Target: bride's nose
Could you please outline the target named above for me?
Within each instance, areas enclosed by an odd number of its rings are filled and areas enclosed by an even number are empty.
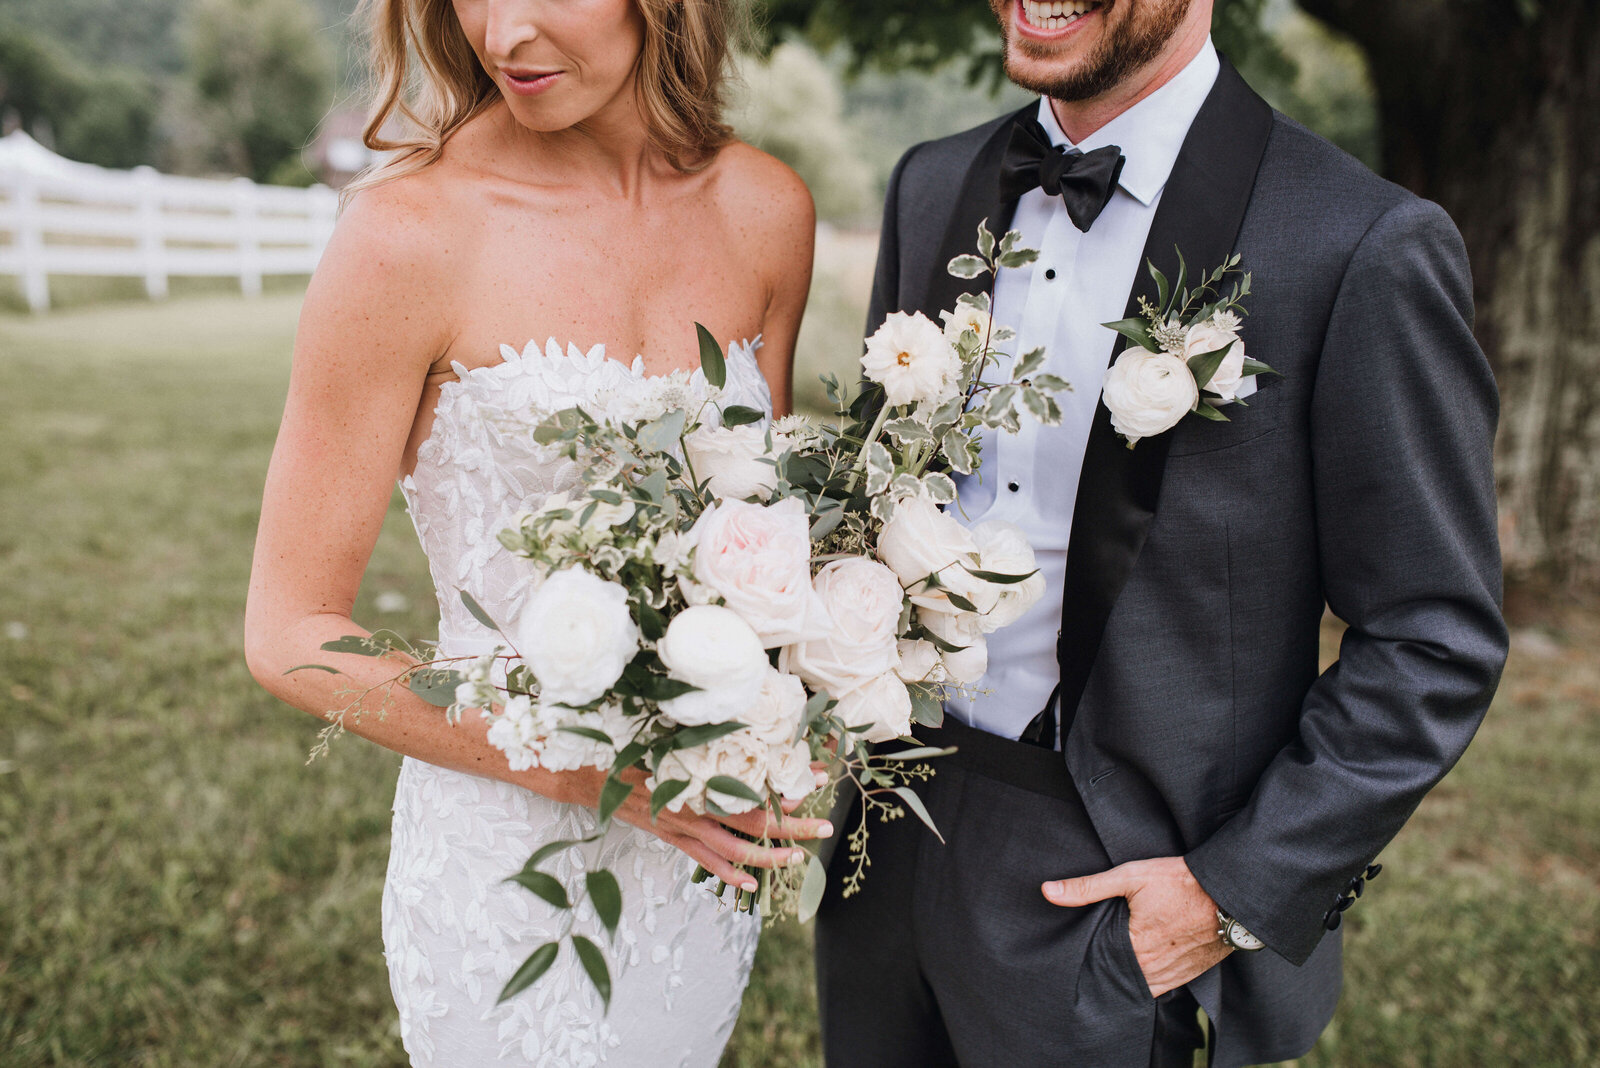
[[[537,4],[534,0],[485,0],[485,52],[495,64],[510,65],[521,47],[537,39],[539,33],[534,15]]]

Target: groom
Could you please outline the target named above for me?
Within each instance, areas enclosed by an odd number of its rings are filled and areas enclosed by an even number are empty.
[[[1060,426],[986,440],[982,476],[959,484],[964,518],[1013,520],[1030,535],[1050,591],[1030,617],[992,636],[985,696],[949,704],[944,728],[917,732],[923,742],[959,747],[919,789],[946,843],[911,819],[871,820],[870,866],[856,896],[829,895],[818,918],[818,968],[825,1050],[831,1068],[1187,1066],[1206,1043],[1196,1006],[1211,1020],[1211,1062],[1224,1068],[1295,1058],[1310,1048],[1333,1014],[1341,983],[1339,921],[1380,868],[1375,858],[1467,746],[1493,694],[1505,653],[1491,460],[1497,389],[1471,331],[1471,285],[1462,243],[1448,218],[1269,108],[1212,49],[1210,0],[995,1],[1010,78],[1045,98],[1017,114],[907,152],[890,184],[868,331],[896,309],[936,315],[970,286],[945,273],[950,258],[973,250],[977,225],[1018,229],[1039,260],[997,278],[995,319],[1018,329],[1016,352],[1047,345],[1051,371],[1073,382]],[[1098,324],[1135,315],[1157,293],[1146,260],[1174,278],[1181,252],[1193,278],[1237,252],[1254,279],[1242,336],[1251,356],[1278,370],[1220,423],[1189,415],[1172,430],[1125,447],[1098,396],[1117,336]],[[1326,604],[1347,626],[1336,666],[1318,675],[1319,628]],[[837,850],[829,884],[837,889],[852,861]]]

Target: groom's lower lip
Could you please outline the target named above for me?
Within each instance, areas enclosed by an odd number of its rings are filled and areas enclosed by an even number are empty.
[[[1103,13],[1108,4],[1105,0],[1067,0],[1063,2],[1037,2],[1033,0],[1015,0],[1013,24],[1021,36],[1037,40],[1062,40],[1084,30],[1092,20]]]

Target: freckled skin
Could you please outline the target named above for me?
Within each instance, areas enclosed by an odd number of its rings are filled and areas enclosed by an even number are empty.
[[[626,360],[642,353],[652,374],[698,365],[695,319],[724,341],[765,335],[760,361],[780,413],[789,407],[792,355],[810,279],[815,222],[809,192],[788,167],[742,143],[725,147],[697,174],[681,174],[651,146],[631,79],[643,31],[633,0],[456,0],[457,17],[486,69],[561,71],[548,93],[500,100],[454,134],[437,164],[358,193],[343,214],[304,299],[283,422],[267,478],[246,616],[246,655],[254,677],[277,697],[319,717],[350,702],[350,692],[383,684],[403,665],[320,651],[323,641],[363,632],[350,614],[398,475],[410,470],[453,362],[472,367],[498,362],[501,342],[520,348],[530,339],[605,345],[609,355]],[[368,698],[347,728],[388,748],[449,769],[491,776],[565,802],[594,806],[604,777],[599,771],[513,773],[487,739],[482,717],[467,715],[453,728],[435,708],[400,690]],[[676,845],[728,882],[747,882],[729,863],[786,864],[792,853],[749,845],[716,821],[686,813],[651,821],[646,792],[636,790],[617,816]],[[759,812],[727,821],[746,833],[816,838],[821,820],[774,820]],[[287,670],[306,663],[328,664],[344,674]]]

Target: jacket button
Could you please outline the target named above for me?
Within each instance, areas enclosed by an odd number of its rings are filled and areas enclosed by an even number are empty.
[[[1368,866],[1364,874],[1367,880],[1372,880],[1377,878],[1383,870],[1383,865],[1379,862]]]
[[[1341,926],[1342,920],[1342,913],[1336,910],[1331,910],[1324,918],[1324,926],[1329,932],[1337,930]]]

